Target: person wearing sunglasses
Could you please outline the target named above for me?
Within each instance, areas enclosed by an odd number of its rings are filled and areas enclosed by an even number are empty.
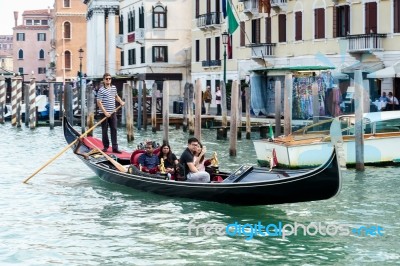
[[[122,153],[118,148],[117,137],[117,116],[114,111],[116,108],[116,100],[122,106],[126,103],[118,96],[116,87],[111,84],[111,76],[108,72],[103,75],[103,80],[104,86],[100,87],[97,96],[97,104],[99,108],[100,118],[108,117],[101,123],[102,129],[102,133],[103,151],[106,152],[108,151],[110,144],[108,133],[108,125],[110,128],[112,149],[112,153]]]

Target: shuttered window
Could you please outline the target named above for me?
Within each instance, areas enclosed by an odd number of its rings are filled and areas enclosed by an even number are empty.
[[[221,45],[220,41],[220,37],[216,37],[215,40],[215,60],[220,60],[220,49]]]
[[[245,40],[245,23],[246,22],[242,21],[240,23],[240,46],[242,46],[242,47],[246,45]]]
[[[196,40],[195,45],[195,56],[196,62],[199,62],[200,60],[200,40]]]
[[[199,9],[200,11],[199,2],[201,0],[195,0],[195,18],[198,18],[200,14],[199,11],[200,13]]]
[[[400,0],[393,0],[394,18],[394,31],[395,33],[399,33],[400,31]]]
[[[377,3],[375,2],[370,2],[365,4],[365,34],[373,33],[377,33]]]
[[[206,60],[209,61],[211,60],[211,38],[207,38],[206,41]]]
[[[325,9],[323,8],[318,8],[314,10],[314,18],[315,16],[314,23],[315,21],[314,34],[315,34],[314,38],[317,39],[325,38]]]
[[[265,38],[266,36],[265,42],[270,44],[271,42],[271,19],[270,17],[266,17],[265,20],[265,28],[266,32],[265,33]]]
[[[345,5],[343,6],[339,6],[333,9],[334,13],[333,14],[333,36],[334,38],[339,37],[343,37],[347,36],[350,32],[350,7],[349,5]]]
[[[279,14],[278,18],[279,34],[279,38],[278,36],[279,42],[286,42],[286,15],[284,14]]]
[[[296,12],[295,13],[295,40],[298,41],[302,40],[302,12],[300,11]]]
[[[260,19],[255,19],[253,20],[252,21],[252,43],[254,43],[256,44],[260,43]]]

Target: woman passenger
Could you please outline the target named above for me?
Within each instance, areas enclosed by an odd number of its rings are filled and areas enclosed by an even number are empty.
[[[175,169],[177,165],[179,162],[175,154],[171,152],[171,149],[169,145],[167,144],[163,144],[160,149],[160,151],[159,156],[160,162],[162,158],[164,161],[164,166],[166,170],[167,173],[173,174],[175,173]]]
[[[194,157],[194,159],[195,167],[200,171],[205,171],[205,160],[206,146],[203,146],[199,141],[199,144],[197,148],[197,151]]]

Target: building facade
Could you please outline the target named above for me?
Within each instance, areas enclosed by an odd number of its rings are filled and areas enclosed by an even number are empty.
[[[96,54],[97,62],[88,65],[88,77],[100,78],[106,70],[114,77],[133,82],[140,80],[145,81],[147,88],[152,88],[153,82],[157,83],[158,89],[162,90],[164,80],[170,80],[170,94],[173,99],[183,94],[183,88],[185,83],[190,80],[190,57],[191,35],[190,23],[192,18],[190,12],[182,12],[182,10],[190,11],[192,7],[191,1],[176,0],[170,1],[136,1],[132,0],[110,1],[100,1],[93,0],[84,2],[88,5],[88,20],[87,31],[92,35],[88,35],[88,54]],[[114,24],[114,18],[118,21]]]
[[[50,61],[49,57],[50,45],[50,38],[49,21],[51,18],[51,14],[52,10],[48,9],[41,10],[28,10],[23,12],[22,17],[22,24],[18,26],[18,12],[14,12],[15,26],[13,29],[13,68],[14,72],[27,75],[31,75],[33,73],[38,81],[46,81],[46,75],[47,67]]]
[[[14,70],[13,69],[13,36],[11,35],[0,35],[0,67],[5,70],[10,71]]]
[[[354,86],[354,71],[360,69],[363,74],[363,84],[369,91],[370,98],[374,100],[384,91],[393,91],[395,95],[400,96],[400,83],[397,77],[374,77],[375,71],[391,66],[400,59],[400,50],[397,45],[400,37],[400,0],[381,1],[375,0],[348,1],[344,0],[248,0],[206,1],[196,0],[193,11],[196,24],[193,24],[193,49],[192,74],[193,80],[199,78],[214,87],[223,76],[223,62],[217,61],[222,58],[221,34],[227,29],[226,25],[227,19],[223,19],[223,2],[230,3],[235,17],[239,24],[238,29],[232,34],[230,46],[232,58],[227,58],[226,76],[228,81],[233,79],[244,80],[248,75],[264,77],[253,85],[251,90],[268,90],[273,92],[273,83],[279,76],[282,81],[285,73],[300,74],[297,70],[314,69],[324,69],[320,71],[309,71],[310,76],[327,73],[333,77],[333,84],[339,86],[341,94],[345,94],[348,87]],[[264,105],[273,105],[273,94],[264,97]]]
[[[51,24],[51,40],[50,38],[51,49],[50,56],[51,60],[48,66],[49,70],[48,74],[49,80],[60,82],[65,82],[76,81],[78,78],[78,71],[80,71],[80,64],[82,64],[82,72],[86,74],[87,55],[86,46],[87,42],[86,21],[86,15],[87,7],[79,0],[55,0],[54,7],[54,15]],[[79,53],[80,48],[83,52]]]

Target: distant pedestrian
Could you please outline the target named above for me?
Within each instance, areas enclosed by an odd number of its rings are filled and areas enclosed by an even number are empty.
[[[216,94],[215,92],[216,98],[217,112],[217,116],[220,116],[222,113],[221,106],[222,98],[222,94],[220,89],[221,88],[217,86],[216,89]]]
[[[205,109],[206,109],[205,111],[207,115],[210,115],[210,106],[212,99],[212,95],[210,86],[207,86],[206,91],[205,91],[203,96],[203,100],[205,103]]]
[[[122,106],[126,103],[118,96],[116,87],[113,85],[111,85],[111,76],[108,72],[103,75],[104,86],[99,89],[97,97],[97,104],[99,108],[101,119],[105,117],[108,118],[101,123],[102,127],[102,133],[103,151],[105,152],[108,150],[110,143],[108,136],[108,126],[110,126],[111,135],[112,151],[115,153],[122,153],[118,150],[117,137],[117,116],[115,110],[115,102],[118,101]]]

